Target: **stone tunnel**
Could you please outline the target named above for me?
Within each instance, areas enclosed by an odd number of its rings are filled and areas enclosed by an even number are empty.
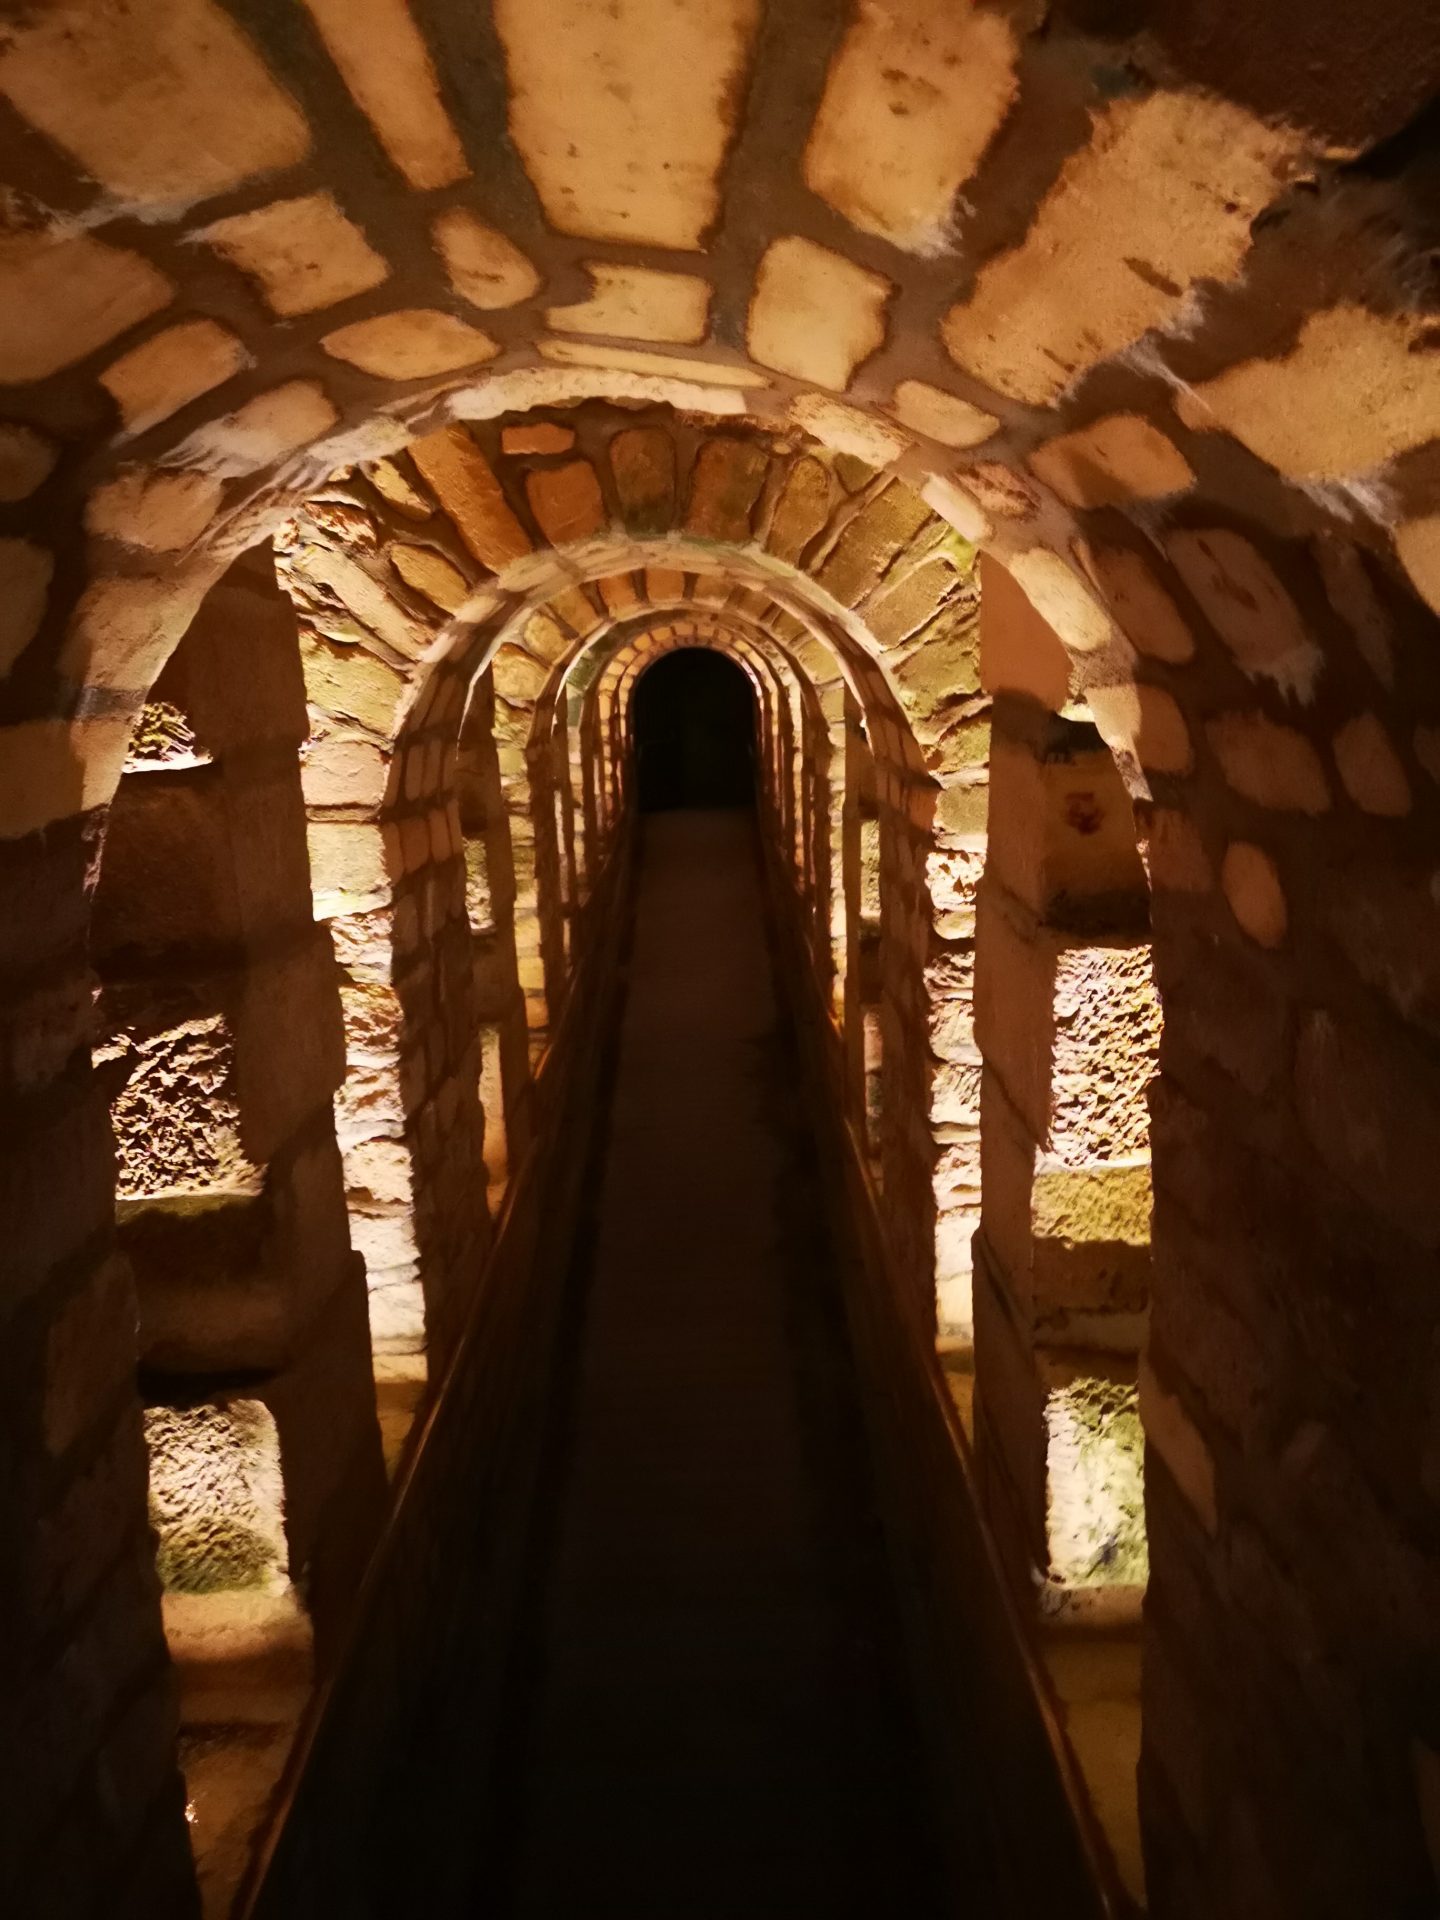
[[[1440,13],[1422,1],[1192,0],[25,0],[0,17],[0,1696],[0,1908],[20,1920],[325,1920],[485,1914],[1094,1916],[1094,1920],[1434,1920],[1440,1889]]]

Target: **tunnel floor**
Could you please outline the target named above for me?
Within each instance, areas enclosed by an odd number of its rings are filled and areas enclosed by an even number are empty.
[[[826,1249],[794,1056],[779,1012],[766,937],[753,814],[737,809],[646,816],[625,1010],[587,1256],[575,1306],[570,1393],[542,1501],[549,1521],[528,1610],[531,1625],[500,1849],[480,1912],[538,1916],[613,1913],[680,1920],[938,1913],[939,1851],[867,1466],[836,1275]]]

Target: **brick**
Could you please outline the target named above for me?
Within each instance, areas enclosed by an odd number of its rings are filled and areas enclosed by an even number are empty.
[[[588,460],[576,460],[563,466],[533,469],[525,478],[526,494],[535,517],[547,539],[554,545],[583,540],[599,531],[606,521],[606,512],[597,475]]]
[[[753,443],[724,436],[710,436],[701,448],[694,467],[684,525],[701,538],[742,545],[751,539],[753,513],[770,464],[767,451]]]
[[[436,493],[468,549],[484,565],[497,572],[531,551],[530,541],[506,501],[498,480],[477,444],[462,427],[451,426],[416,442],[411,451],[417,467]]]

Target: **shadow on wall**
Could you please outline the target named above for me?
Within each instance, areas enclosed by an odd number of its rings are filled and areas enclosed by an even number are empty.
[[[666,656],[645,672],[635,689],[633,719],[639,802],[643,811],[683,808],[748,806],[754,804],[755,703],[743,671],[715,651],[685,647]]]

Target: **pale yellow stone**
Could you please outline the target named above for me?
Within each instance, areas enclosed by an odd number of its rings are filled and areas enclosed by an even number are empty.
[[[366,650],[353,647],[342,649],[322,644],[312,644],[301,650],[307,700],[322,712],[355,721],[387,739],[393,736],[397,711],[409,687],[406,677]]]
[[[166,329],[112,362],[98,377],[117,402],[126,428],[132,433],[140,433],[172,415],[191,400],[221,384],[249,363],[250,357],[242,342],[218,323],[209,319],[194,319]]]
[[[0,503],[12,503],[29,497],[48,477],[55,465],[58,455],[56,447],[41,434],[22,424],[0,422]]]
[[[951,448],[966,449],[981,444],[999,429],[1001,422],[997,416],[937,387],[911,378],[898,383],[892,399],[892,410],[900,423]]]
[[[297,380],[263,393],[232,414],[210,424],[190,441],[191,452],[214,472],[242,474],[262,468],[295,452],[327,432],[337,422],[337,412],[317,382]]]
[[[379,579],[348,552],[320,544],[303,548],[290,560],[290,569],[301,579],[328,590],[359,623],[404,657],[417,659],[429,645],[430,631],[394,599],[386,583]]]
[[[1269,565],[1250,542],[1229,528],[1176,531],[1165,540],[1166,550],[1184,582],[1242,670],[1252,678],[1267,678],[1299,698],[1309,698],[1322,662],[1321,650],[1304,628],[1294,601]]]
[[[824,446],[863,461],[878,472],[907,452],[909,443],[906,437],[884,421],[820,393],[806,393],[795,397],[788,410],[789,418]]]
[[[498,649],[493,662],[494,683],[497,693],[513,706],[533,703],[544,689],[548,676],[547,668],[523,649],[511,644],[505,644]]]
[[[226,10],[212,0],[144,0],[143,16],[126,0],[58,0],[24,10],[7,23],[0,49],[0,93],[112,194],[131,204],[186,206],[263,173],[296,165],[309,153],[310,137],[305,119]]]
[[[320,343],[325,352],[379,378],[403,381],[433,377],[482,363],[499,353],[498,345],[485,333],[441,310],[411,309],[392,312],[351,324],[324,335]]]
[[[685,358],[624,347],[603,345],[581,340],[540,340],[537,349],[545,359],[565,365],[598,368],[657,376],[708,387],[763,387],[770,384],[767,376],[757,369],[723,362]],[[675,404],[687,405],[683,396]]]
[[[1188,490],[1196,478],[1188,462],[1170,439],[1140,414],[1126,413],[1112,415],[1046,443],[1031,453],[1028,463],[1032,472],[1071,506],[1092,508],[1137,499],[1153,499]]]
[[[391,160],[413,188],[423,190],[445,187],[469,176],[470,170],[463,148],[443,104],[433,61],[405,0],[303,0],[349,90],[374,129]]]
[[[197,234],[243,272],[256,280],[272,310],[282,318],[315,311],[375,287],[388,278],[389,264],[371,247],[360,228],[348,219],[331,193],[319,192],[276,202],[217,221]]]
[[[154,552],[172,552],[187,548],[196,541],[217,513],[223,493],[221,481],[202,472],[128,469],[89,495],[84,523],[90,533]]]
[[[579,303],[546,309],[547,324],[556,331],[690,345],[701,343],[706,335],[711,288],[708,282],[698,276],[661,271],[637,266],[584,262],[592,283],[591,297]]]
[[[1409,814],[1412,804],[1411,785],[1388,734],[1376,715],[1367,712],[1352,719],[1338,730],[1332,744],[1336,764],[1348,795],[1361,810],[1377,816],[1396,818]]]
[[[1142,1354],[1139,1364],[1139,1412],[1147,1443],[1156,1450],[1176,1485],[1209,1534],[1216,1535],[1219,1526],[1214,1463],[1210,1450],[1177,1396],[1165,1389],[1155,1374],[1147,1354]]]
[[[973,173],[1015,99],[1017,42],[1006,16],[969,5],[966,0],[863,0],[833,61],[804,158],[805,184],[858,228],[922,257],[940,255],[953,245],[952,212],[957,192]]]
[[[1194,760],[1188,728],[1177,702],[1165,690],[1145,684],[1120,683],[1109,686],[1087,688],[1085,697],[1100,732],[1112,749],[1133,754],[1145,770],[1175,776],[1189,772]]]
[[[1164,589],[1143,557],[1133,550],[1077,541],[1074,549],[1090,577],[1105,598],[1113,617],[1139,652],[1170,663],[1182,664],[1194,656],[1194,638],[1169,593]]]
[[[1434,611],[1440,614],[1440,513],[1409,520],[1397,528],[1394,537],[1397,552],[1416,589]]]
[[[456,567],[433,549],[401,543],[388,548],[389,560],[406,584],[447,613],[456,613],[470,595],[469,583]]]
[[[969,541],[978,545],[993,537],[993,526],[975,495],[958,480],[950,476],[933,475],[921,486],[921,496],[937,515]]]
[[[834,391],[845,391],[857,367],[884,343],[885,307],[894,289],[889,279],[799,235],[788,235],[772,242],[760,262],[750,307],[746,339],[752,356],[762,365]]]
[[[421,520],[429,519],[435,512],[435,503],[415,487],[395,463],[387,459],[380,459],[365,467],[363,471],[374,487],[389,504],[410,518]]]
[[[1371,470],[1395,455],[1440,436],[1440,360],[1432,350],[1417,350],[1417,341],[1432,322],[1425,314],[1383,315],[1357,305],[1344,305],[1312,313],[1303,323],[1295,346],[1280,358],[1247,360],[1181,396],[1176,410],[1189,426],[1202,430],[1224,429],[1282,472],[1299,479],[1323,480]]]
[[[1267,948],[1279,947],[1285,936],[1288,923],[1286,901],[1275,864],[1264,850],[1248,842],[1233,842],[1227,848],[1222,860],[1221,875],[1222,889],[1238,924],[1257,944]]]
[[[170,303],[174,291],[168,279],[140,255],[105,244],[86,232],[65,237],[40,231],[0,233],[0,385],[36,382],[78,361]]]
[[[494,17],[509,67],[509,132],[552,226],[563,233],[630,244],[698,251],[719,211],[720,170],[741,109],[743,73],[760,14],[758,0],[637,0],[611,6],[588,0],[495,0]]]
[[[480,310],[496,310],[519,304],[537,292],[542,282],[540,274],[525,254],[504,234],[486,223],[467,207],[454,207],[439,213],[432,224],[432,237],[454,291]]]
[[[1116,632],[1104,608],[1097,602],[1074,569],[1062,557],[1046,548],[1036,547],[1008,558],[1007,567],[1039,612],[1069,649],[1084,653],[1093,652],[1109,644]]]
[[[55,822],[109,803],[123,768],[132,730],[129,718],[68,722],[53,718],[0,728],[0,839],[19,838]]]
[[[942,338],[956,363],[1000,392],[1036,404],[1049,404],[1082,372],[1175,318],[1190,288],[1199,280],[1229,281],[1239,273],[1250,247],[1252,221],[1276,194],[1302,144],[1299,134],[1266,123],[1213,94],[1162,91],[1112,102],[1096,113],[1091,141],[1068,159],[1020,243],[982,268],[972,298],[946,315]]]
[[[307,830],[312,890],[317,918],[328,918],[339,912],[355,911],[362,903],[377,903],[390,893],[390,865],[381,828],[369,823],[310,821]]]
[[[747,413],[747,396],[717,383],[603,367],[607,356],[635,356],[642,350],[631,348],[609,348],[579,339],[563,341],[547,340],[536,344],[542,358],[569,361],[566,365],[527,365],[502,374],[488,372],[464,395],[461,417],[494,419],[507,413],[570,405],[601,395],[621,402],[642,401],[714,417]],[[769,384],[767,375],[746,369],[741,384],[764,387]],[[703,374],[714,373],[715,363],[705,363]]]
[[[23,538],[0,538],[0,680],[8,674],[39,628],[46,606],[55,564],[52,553]]]
[[[91,582],[82,595],[71,618],[58,663],[61,674],[74,686],[102,687],[142,693],[150,687],[173,648],[187,630],[210,579],[204,569],[185,574],[176,570],[159,579],[140,576],[103,576]]]
[[[566,656],[573,643],[571,637],[559,623],[544,613],[536,613],[525,622],[523,633],[525,650],[548,667],[556,664]]]
[[[1259,713],[1234,713],[1218,716],[1207,724],[1206,733],[1228,786],[1246,798],[1265,808],[1300,811],[1314,816],[1327,810],[1330,804],[1329,786],[1319,756],[1310,742],[1297,730],[1276,724]]]
[[[542,420],[502,429],[502,451],[508,456],[552,454],[566,451],[575,444],[574,430],[554,422]]]

